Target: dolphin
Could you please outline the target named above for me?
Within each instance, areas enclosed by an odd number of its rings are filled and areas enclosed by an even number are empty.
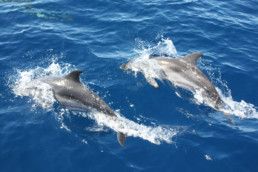
[[[89,110],[94,109],[103,113],[110,116],[115,117],[117,116],[105,102],[105,101],[91,90],[83,85],[80,81],[80,74],[83,72],[80,70],[74,70],[66,76],[64,77],[53,77],[42,79],[41,81],[48,84],[52,88],[54,95],[55,99],[63,106],[70,109],[77,110],[84,110],[88,111]],[[126,137],[126,135],[120,132],[117,133],[117,138],[119,143],[123,148]]]
[[[220,111],[222,107],[222,101],[217,91],[214,86],[211,82],[200,70],[196,65],[197,58],[198,59],[204,55],[201,53],[192,53],[180,58],[171,58],[166,56],[150,57],[149,61],[150,60],[155,60],[159,66],[160,70],[163,74],[164,78],[155,78],[161,80],[166,79],[177,87],[180,87],[189,91],[196,95],[196,93],[200,94],[207,104],[207,105],[216,110]],[[154,78],[150,77],[141,71],[144,76],[149,84],[155,87],[155,88],[159,88],[158,84]],[[131,70],[134,66],[134,59],[120,66],[121,70]],[[228,119],[232,124],[233,122],[229,118]],[[224,115],[227,117],[229,115]]]

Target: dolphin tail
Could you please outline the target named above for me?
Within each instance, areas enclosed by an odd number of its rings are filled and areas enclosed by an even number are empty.
[[[119,132],[117,133],[117,137],[119,144],[123,147],[125,147],[124,143],[127,137],[124,133]]]

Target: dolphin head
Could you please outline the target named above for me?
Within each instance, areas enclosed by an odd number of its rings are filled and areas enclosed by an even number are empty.
[[[121,69],[125,71],[132,70],[133,66],[133,64],[135,61],[135,59],[133,59],[128,62],[121,65],[120,68]]]
[[[120,66],[120,70],[121,69],[125,71],[132,69],[131,68],[131,63],[129,62],[127,63],[125,63]]]

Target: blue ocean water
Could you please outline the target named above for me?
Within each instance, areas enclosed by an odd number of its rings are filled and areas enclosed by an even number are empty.
[[[209,1],[187,0],[155,1],[145,0],[137,1],[122,0],[118,1],[100,0],[91,1],[39,0],[0,0],[0,7],[0,58],[1,96],[0,111],[0,171],[118,171],[258,171],[258,109],[258,60],[257,56],[258,44],[258,2],[254,0],[246,1]],[[145,56],[157,51],[177,58],[193,52],[202,52],[205,56],[196,64],[215,85],[225,105],[236,125],[230,124],[221,112],[216,111],[202,104],[199,95],[179,96],[178,91],[184,94],[184,90],[177,90],[159,81],[160,89],[156,90],[148,84],[143,76],[136,72],[124,72],[118,66],[134,58],[146,60]],[[113,121],[97,112],[88,113],[68,110],[60,106],[54,99],[51,91],[43,85],[31,84],[35,78],[53,74],[64,76],[74,69],[82,69],[81,80],[105,100],[120,117],[118,121]],[[128,136],[123,149],[116,139],[116,131],[126,130]],[[27,87],[39,87],[41,92],[27,93]]]

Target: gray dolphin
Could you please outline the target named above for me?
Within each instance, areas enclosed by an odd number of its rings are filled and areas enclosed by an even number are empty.
[[[105,114],[110,116],[115,117],[117,116],[105,102],[105,101],[91,90],[83,85],[80,81],[80,77],[79,77],[82,72],[81,70],[74,70],[66,76],[64,77],[53,77],[42,79],[41,81],[46,83],[51,86],[55,98],[61,105],[70,109],[79,110],[85,110],[87,111],[91,109],[95,109]],[[126,135],[120,132],[117,133],[117,138],[120,144],[120,145],[124,147],[124,143],[126,138]]]
[[[153,57],[149,60],[155,60],[158,64],[161,71],[165,77],[164,78],[172,83],[176,86],[180,87],[189,91],[195,94],[200,93],[202,97],[209,106],[216,110],[221,110],[222,106],[222,101],[217,91],[213,85],[207,77],[200,71],[196,65],[196,60],[204,55],[200,53],[193,53],[180,58],[171,58],[163,56],[159,57]],[[160,88],[155,80],[155,79],[150,77],[142,73],[145,77],[148,83],[156,88]],[[126,70],[132,70],[134,64],[134,60],[120,66],[121,69]],[[231,123],[235,123],[233,121],[228,118]],[[161,78],[156,78],[157,80]]]

